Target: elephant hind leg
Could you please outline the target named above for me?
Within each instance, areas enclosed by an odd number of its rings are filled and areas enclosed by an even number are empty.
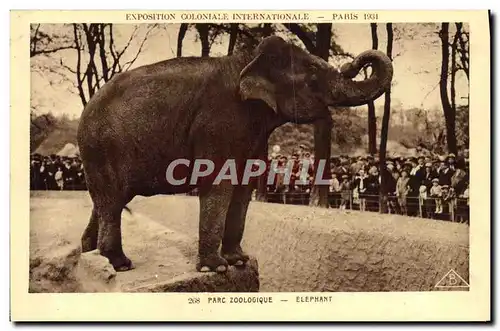
[[[91,251],[97,249],[98,229],[98,222],[96,208],[93,208],[90,218],[89,222],[81,238],[82,252],[86,252]]]
[[[126,271],[134,268],[134,267],[130,259],[124,254],[122,245],[121,222],[121,216],[124,205],[117,205],[111,205],[97,207],[98,232],[97,241],[97,247],[102,255],[108,258],[116,271]]]
[[[125,271],[133,268],[132,262],[125,256],[122,246],[121,219],[121,215],[125,206],[133,197],[132,192],[128,184],[128,179],[122,170],[107,163],[98,167],[95,163],[88,163],[86,168],[87,174],[87,183],[93,204],[93,209],[90,221],[82,236],[82,250],[97,248],[102,256],[106,257],[113,266],[116,271]]]

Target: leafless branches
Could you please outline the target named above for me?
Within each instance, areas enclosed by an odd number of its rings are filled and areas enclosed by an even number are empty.
[[[33,24],[30,28],[31,32],[30,39],[30,57],[34,57],[38,55],[46,55],[58,52],[58,51],[70,49],[74,48],[74,45],[70,44],[58,45],[51,45],[55,43],[54,42],[53,38],[48,34],[40,30],[41,24]]]
[[[156,24],[150,26],[138,46],[134,54],[130,56],[129,51],[133,42],[137,39],[140,27],[136,26],[125,43],[125,45],[120,48],[116,45],[114,28],[113,24],[107,24],[103,23],[95,24],[87,24],[73,24],[73,37],[77,55],[75,69],[71,68],[61,60],[61,66],[76,76],[76,86],[78,94],[84,106],[100,87],[118,73],[128,70],[135,63],[143,49],[144,45],[151,33],[156,28]],[[130,60],[124,61],[124,56],[127,53]]]

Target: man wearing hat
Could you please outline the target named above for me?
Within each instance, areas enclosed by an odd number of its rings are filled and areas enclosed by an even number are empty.
[[[342,181],[340,185],[341,195],[340,207],[338,207],[342,210],[345,210],[351,198],[351,193],[352,193],[351,189],[351,185],[349,181],[349,177],[347,174],[343,174],[345,175],[342,175]]]
[[[455,170],[456,156],[454,153],[449,153],[447,157],[446,162],[448,163],[448,167],[453,171]]]
[[[438,173],[439,183],[440,186],[447,185],[451,185],[451,177],[453,176],[454,172],[455,171],[450,168],[450,163],[448,162],[441,162],[440,165],[440,169]]]
[[[463,155],[464,161],[465,163],[469,163],[469,149],[467,148],[465,149],[464,150]]]
[[[418,195],[419,186],[420,187],[425,176],[425,171],[424,162],[425,158],[422,156],[420,156],[415,163],[415,158],[412,158],[412,162],[413,166],[409,173],[410,181],[409,183],[411,190],[409,195],[416,196]]]
[[[347,158],[342,158],[340,161],[340,165],[334,169],[337,176],[337,178],[343,178],[344,175],[348,175],[349,174],[348,163],[349,163]]]
[[[425,172],[422,184],[423,186],[424,184],[427,188],[429,191],[432,185],[432,179],[436,178],[437,176],[437,174],[434,169],[432,163],[429,162],[425,164]]]
[[[300,143],[299,148],[297,152],[299,159],[304,153],[306,148],[305,145],[301,144]]]

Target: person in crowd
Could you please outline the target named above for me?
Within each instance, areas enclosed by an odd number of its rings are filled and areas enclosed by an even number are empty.
[[[410,188],[409,183],[409,179],[408,174],[406,170],[401,171],[401,177],[397,180],[396,187],[396,196],[398,200],[398,203],[400,208],[401,214],[406,215],[407,215],[407,198]]]
[[[439,155],[435,162],[436,163],[435,168],[435,169],[438,174],[447,166],[445,157],[440,155]]]
[[[297,152],[298,158],[302,158],[305,152],[306,148],[306,146],[302,144],[300,144]]]
[[[450,170],[454,171],[455,169],[456,161],[456,157],[454,153],[449,153],[446,159],[446,161]]]
[[[469,184],[467,181],[466,186],[466,187],[462,194],[459,196],[463,199],[466,199],[466,203],[468,207],[469,205]]]
[[[65,165],[62,167],[63,175],[64,186],[69,190],[73,190],[74,188],[76,173],[74,173],[74,170],[71,164],[71,161],[67,160],[63,163]]]
[[[402,172],[404,163],[404,158],[403,158],[400,157],[395,159],[395,166],[396,172],[400,174]]]
[[[396,194],[395,196],[396,189],[396,185],[397,181],[396,174],[399,176],[395,170],[394,163],[391,159],[386,162],[386,169],[385,167],[386,175],[386,181],[388,198],[387,203],[389,213],[395,213],[396,211]]]
[[[343,178],[344,175],[348,175],[348,177],[350,173],[348,168],[349,162],[348,158],[343,158],[340,160],[340,164],[335,170],[335,172],[337,176],[337,178]]]
[[[465,164],[464,160],[457,160],[455,166],[455,171],[453,174],[451,178],[451,186],[454,190],[454,191],[457,195],[461,195],[464,190],[465,190],[467,181],[468,181],[468,175],[466,171],[465,170]]]
[[[366,191],[365,189],[366,197],[366,210],[371,211],[377,211],[379,203],[380,179],[379,172],[378,168],[373,164],[369,170],[369,173],[366,182]]]
[[[442,192],[443,206],[446,206],[446,214],[450,215],[455,208],[456,202],[456,195],[454,189],[448,185],[443,185],[442,188]]]
[[[464,163],[468,164],[469,162],[469,149],[465,148],[467,149],[464,149],[463,153],[463,157]]]
[[[446,185],[449,186],[451,185],[451,177],[453,176],[454,170],[453,170],[449,167],[450,163],[442,162],[440,165],[440,169],[438,173],[439,183],[440,186]]]
[[[337,174],[333,173],[331,175],[329,190],[330,194],[329,196],[330,198],[330,206],[334,208],[337,208],[341,193],[341,184],[337,178]]]
[[[42,166],[41,155],[37,154],[33,154],[31,159],[30,168],[30,190],[45,190],[45,184],[43,178],[42,178],[40,169]]]
[[[50,190],[58,190],[58,186],[55,179],[55,174],[57,170],[57,166],[55,157],[51,156],[47,162],[46,163],[46,170],[45,172],[47,187]]]
[[[428,192],[427,186],[422,184],[419,189],[419,213],[420,217],[426,217],[428,212],[431,211],[427,208]]]
[[[297,183],[300,176],[300,167],[299,156],[297,153],[293,153],[291,158],[292,164],[291,170],[292,168],[292,170],[290,178],[289,191],[293,192],[298,191],[299,187],[295,184]]]
[[[58,166],[57,170],[55,173],[54,178],[57,185],[60,191],[64,189],[64,183],[63,172],[61,166]]]
[[[424,158],[425,157],[421,156],[417,158],[412,157],[410,160],[411,165],[411,169],[409,171],[409,182],[410,190],[408,194],[407,205],[407,211],[408,215],[412,216],[416,216],[419,212],[419,207],[418,203],[419,191],[421,185],[425,174]]]
[[[434,199],[430,199],[430,190],[432,186],[432,180],[437,177],[437,173],[433,170],[433,165],[430,161],[425,164],[425,172],[424,177],[421,184],[421,195],[423,195],[424,193],[422,193],[423,189],[422,186],[425,186],[425,194],[425,199],[420,198],[419,202],[424,205],[422,205],[423,212],[427,217],[431,217],[435,209],[435,204]]]
[[[436,214],[440,214],[443,212],[442,197],[442,189],[439,183],[439,179],[435,178],[432,181],[432,186],[430,189],[430,197],[434,199],[435,205],[436,207],[434,213]]]
[[[354,187],[357,191],[359,195],[359,205],[360,211],[365,211],[366,209],[366,201],[368,176],[366,174],[364,169],[363,168],[358,171],[358,176],[355,177],[354,183]]]
[[[368,170],[374,166],[375,166],[375,161],[376,163],[374,156],[370,154],[368,154],[365,158],[365,172],[367,168]]]
[[[467,222],[469,219],[469,184],[467,181],[464,191],[459,195],[459,199],[457,199],[457,213],[459,218],[461,222]]]
[[[340,186],[341,192],[341,196],[340,209],[343,210],[347,209],[347,206],[350,205],[351,196],[352,192],[351,188],[351,184],[349,181],[349,177],[347,174],[343,174],[345,175],[342,175],[342,182]]]
[[[410,181],[409,186],[410,184],[410,192],[411,192],[413,196],[418,196],[420,187],[422,183],[425,176],[425,167],[424,162],[425,158],[423,156],[419,156],[421,157],[418,157],[416,164],[413,158],[412,161],[412,168],[409,174]]]
[[[286,156],[281,154],[278,160],[279,160],[277,165],[276,184],[276,191],[274,192],[281,193],[285,193],[288,191],[288,187],[285,182],[286,171],[287,169],[288,164],[288,160]]]

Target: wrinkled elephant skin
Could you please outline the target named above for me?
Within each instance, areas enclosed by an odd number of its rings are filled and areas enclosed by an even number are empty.
[[[239,170],[247,161],[267,154],[267,139],[275,128],[289,121],[308,123],[329,116],[328,106],[350,106],[361,105],[377,98],[387,90],[392,80],[393,70],[391,62],[383,53],[371,50],[363,53],[339,71],[320,59],[276,36],[264,39],[252,53],[215,58],[177,58],[137,68],[117,75],[100,89],[89,102],[83,111],[78,132],[78,141],[90,195],[94,204],[89,223],[82,237],[82,251],[99,250],[119,272],[134,267],[122,250],[121,215],[123,208],[137,195],[147,196],[188,192],[196,186],[199,190],[200,208],[199,241],[197,270],[224,272],[228,265],[242,266],[249,260],[240,245],[242,239],[248,205],[251,198],[252,185],[234,185],[228,179],[212,186],[213,176],[208,176],[189,186],[190,173],[194,159],[211,159],[219,170],[224,160],[234,159]],[[189,159],[190,167],[176,167],[174,178],[188,178],[185,185],[172,185],[165,177],[167,167],[173,160]],[[366,65],[372,65],[372,76],[365,80],[357,81],[351,80]]]

